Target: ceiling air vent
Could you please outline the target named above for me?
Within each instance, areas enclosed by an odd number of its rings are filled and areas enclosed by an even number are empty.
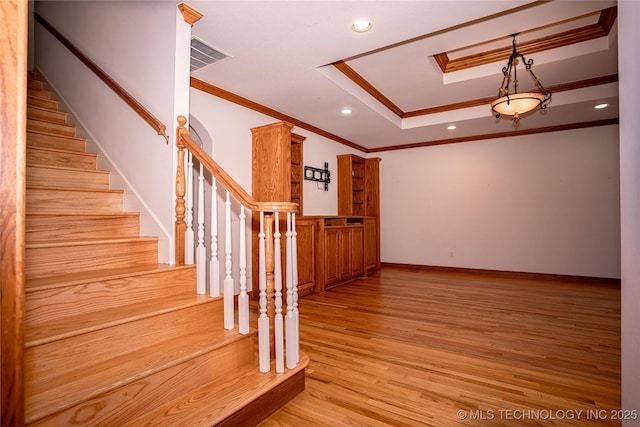
[[[191,51],[190,68],[191,72],[220,61],[221,61],[230,57],[209,45],[199,39],[194,37],[191,41]]]

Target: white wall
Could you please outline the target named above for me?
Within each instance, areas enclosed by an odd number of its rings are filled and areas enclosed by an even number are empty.
[[[616,278],[620,277],[620,246],[618,152],[618,126],[609,126],[570,131],[378,153],[382,159],[381,170],[381,255],[382,262]]]
[[[619,33],[620,112],[621,226],[622,246],[622,408],[640,412],[640,231],[640,124],[637,117],[640,107],[638,96],[640,92],[640,78],[637,73],[640,68],[640,50],[637,41],[640,36],[640,3],[632,1],[618,1]],[[640,426],[640,417],[634,420],[629,419],[623,422],[624,427]]]
[[[172,159],[175,151],[173,140],[175,121],[173,117],[176,7],[173,2],[96,2],[82,1],[60,2],[37,2],[35,10],[167,126],[167,132],[172,137],[170,145],[154,130],[39,24],[35,24],[36,65],[59,93],[82,127],[87,130],[91,145],[116,167],[112,188],[126,187],[140,197],[124,208],[142,205],[142,233],[157,235],[166,242],[170,238],[173,227],[173,193],[174,183]]]

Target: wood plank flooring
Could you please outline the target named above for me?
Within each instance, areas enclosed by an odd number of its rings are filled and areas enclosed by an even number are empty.
[[[386,268],[374,276],[358,280],[323,293],[306,296],[299,300],[301,348],[311,359],[307,372],[306,390],[260,425],[271,426],[619,426],[620,392],[620,288],[616,285],[502,278],[460,273],[435,273]]]

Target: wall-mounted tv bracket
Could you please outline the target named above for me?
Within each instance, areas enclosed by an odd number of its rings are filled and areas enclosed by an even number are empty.
[[[320,182],[324,183],[324,191],[328,191],[328,185],[330,182],[330,172],[328,169],[328,164],[326,161],[324,164],[324,169],[321,169],[308,166],[304,166],[304,179],[307,180]]]

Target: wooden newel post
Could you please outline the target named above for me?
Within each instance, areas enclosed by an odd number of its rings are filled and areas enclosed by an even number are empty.
[[[175,187],[176,194],[175,217],[175,265],[184,265],[185,261],[185,242],[186,224],[184,220],[186,211],[184,198],[185,194],[184,147],[181,141],[181,135],[189,131],[185,128],[186,120],[185,116],[178,116],[178,126],[176,135],[177,157],[176,182]]]

